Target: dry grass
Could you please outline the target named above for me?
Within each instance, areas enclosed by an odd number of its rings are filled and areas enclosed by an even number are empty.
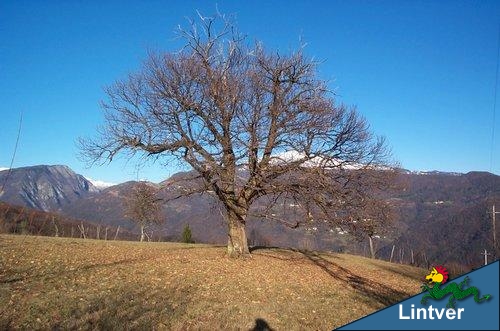
[[[278,249],[262,249],[254,251],[251,259],[227,259],[223,247],[187,244],[122,242],[4,235],[0,235],[0,329],[16,328],[29,329],[161,329],[176,330],[199,329],[235,329],[248,330],[256,327],[256,319],[262,319],[274,330],[331,330],[419,292],[420,278],[425,274],[425,270],[342,254],[321,254]]]

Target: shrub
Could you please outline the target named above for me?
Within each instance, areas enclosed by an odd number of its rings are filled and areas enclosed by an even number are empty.
[[[187,224],[184,228],[183,232],[182,233],[182,242],[187,243],[194,243],[194,241],[192,238],[192,232],[189,226],[189,224]]]

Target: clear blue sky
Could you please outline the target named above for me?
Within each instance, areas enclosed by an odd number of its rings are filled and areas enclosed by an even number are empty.
[[[357,106],[377,134],[386,136],[396,158],[406,169],[467,172],[473,170],[490,171],[500,175],[500,109],[492,123],[500,12],[500,1],[208,1],[13,1],[0,1],[0,167],[8,167],[13,153],[20,113],[24,116],[20,141],[13,167],[41,164],[66,164],[79,173],[95,179],[118,182],[137,178],[135,163],[118,160],[109,165],[87,169],[77,158],[76,138],[80,136],[92,136],[103,118],[98,102],[105,97],[102,88],[138,68],[148,49],[179,50],[179,45],[173,38],[176,25],[186,25],[186,16],[194,17],[196,8],[207,15],[215,12],[216,4],[221,12],[235,14],[239,28],[252,39],[263,41],[267,48],[285,51],[298,47],[300,37],[308,43],[307,54],[325,62],[320,66],[320,77],[330,81],[331,89],[336,89],[340,101]],[[179,166],[155,164],[143,167],[137,176],[157,182],[177,171]],[[496,129],[493,147],[491,143],[493,125]]]

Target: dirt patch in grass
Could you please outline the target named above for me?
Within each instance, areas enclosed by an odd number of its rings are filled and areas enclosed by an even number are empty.
[[[327,254],[279,249],[259,249],[254,251],[251,259],[230,259],[225,256],[225,248],[206,245],[105,241],[0,235],[0,328],[45,329],[55,328],[68,329],[158,329],[162,330],[231,329],[247,330],[266,324],[276,330],[296,330],[300,329],[331,330],[419,292],[420,279],[426,270],[343,254]]]

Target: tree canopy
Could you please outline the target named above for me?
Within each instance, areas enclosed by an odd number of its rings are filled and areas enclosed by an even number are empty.
[[[160,205],[161,199],[158,198],[158,189],[150,184],[145,182],[139,182],[129,193],[125,200],[125,205],[126,209],[125,213],[130,219],[138,224],[141,232],[140,241],[143,242],[148,233],[145,232],[147,225],[160,224],[164,221],[161,212],[162,205]]]
[[[364,118],[352,107],[337,103],[334,93],[330,92],[326,82],[317,76],[317,63],[306,56],[302,48],[286,54],[268,51],[261,43],[251,43],[239,33],[234,25],[224,17],[204,17],[200,15],[199,20],[178,32],[186,45],[178,52],[151,52],[141,68],[136,72],[106,88],[107,99],[102,102],[106,122],[95,139],[81,139],[81,148],[88,162],[111,161],[118,153],[127,152],[129,156],[139,153],[152,158],[163,157],[180,160],[193,168],[205,184],[189,193],[210,190],[223,206],[228,227],[228,253],[233,256],[249,254],[245,230],[245,224],[250,216],[272,219],[267,208],[255,208],[257,200],[268,206],[280,201],[293,201],[299,208],[300,219],[323,219],[333,222],[345,222],[347,213],[357,206],[362,206],[365,198],[387,183],[385,173],[390,172],[392,164],[384,139],[373,134]]]

